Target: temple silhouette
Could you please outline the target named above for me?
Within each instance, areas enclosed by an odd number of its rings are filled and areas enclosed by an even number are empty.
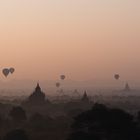
[[[128,83],[126,83],[125,86],[124,91],[127,92],[131,91],[131,89]]]
[[[28,100],[29,100],[30,103],[37,104],[41,104],[45,102],[45,93],[43,93],[40,87],[39,83],[38,82],[34,92],[30,95]]]
[[[34,91],[33,92],[27,99],[27,100],[22,103],[23,106],[35,106],[33,107],[37,106],[41,106],[49,104],[50,102],[47,98],[46,100],[46,95],[45,94],[42,90],[38,82],[37,85],[38,86],[36,86]]]
[[[65,102],[65,101],[60,103],[58,102],[53,102],[49,101],[45,94],[42,90],[38,82],[37,85],[34,90],[31,94],[26,100],[22,102],[21,106],[28,112],[30,112],[29,114],[31,115],[37,112],[43,115],[49,114],[49,115],[54,117],[66,115],[67,113],[72,111],[75,110],[80,110],[80,112],[84,110],[90,109],[94,104],[94,102],[90,100],[86,91],[84,92],[82,96],[77,99],[72,99],[69,101]]]
[[[90,101],[86,91],[85,91],[83,96],[81,100],[81,101],[85,103],[89,103]]]

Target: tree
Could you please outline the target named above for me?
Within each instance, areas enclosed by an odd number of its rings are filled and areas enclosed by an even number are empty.
[[[10,112],[10,114],[9,114],[13,121],[18,122],[24,121],[28,118],[26,118],[26,113],[23,108],[19,106],[20,107],[13,107],[13,108]]]
[[[95,104],[95,105],[91,110],[84,112],[76,117],[75,120],[74,124],[72,126],[72,133],[70,136],[69,140],[76,140],[80,138],[80,139],[85,140],[89,139],[98,140],[106,139],[109,140],[137,140],[139,139],[137,134],[137,128],[134,122],[133,121],[133,116],[126,112],[120,109],[111,109],[106,107],[106,106],[99,104]],[[79,137],[84,136],[81,138]]]
[[[36,113],[32,115],[29,120],[30,127],[34,130],[38,131],[42,131],[47,129],[51,126],[52,122],[52,119],[48,116],[44,116],[38,113]]]
[[[18,129],[14,130],[6,134],[6,136],[4,136],[4,140],[28,140],[28,137],[25,131],[21,129]]]

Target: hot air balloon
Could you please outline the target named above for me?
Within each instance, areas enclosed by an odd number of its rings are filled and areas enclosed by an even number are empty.
[[[56,84],[57,89],[58,88],[60,87],[60,83],[58,81]]]
[[[115,74],[114,77],[116,80],[119,80],[120,76],[119,74]]]
[[[10,72],[11,71],[7,68],[4,68],[2,71],[2,72],[6,78],[9,74]]]
[[[63,80],[67,77],[64,75],[62,75],[60,76],[61,80]]]
[[[12,75],[15,71],[15,69],[14,68],[10,68],[9,70]]]

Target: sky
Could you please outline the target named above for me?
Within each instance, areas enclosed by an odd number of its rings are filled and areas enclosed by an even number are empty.
[[[0,3],[0,69],[7,67],[15,67],[16,71],[14,75],[13,74],[14,79],[51,80],[58,79],[60,74],[65,74],[68,79],[78,80],[99,79],[108,79],[112,80],[114,74],[118,72],[123,80],[132,80],[140,81],[140,37],[140,0],[23,0],[1,0]],[[3,78],[2,73],[0,78]]]

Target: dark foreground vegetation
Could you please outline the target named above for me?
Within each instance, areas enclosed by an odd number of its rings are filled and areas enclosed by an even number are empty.
[[[40,87],[38,83],[34,92],[29,96],[27,100],[24,101],[17,105],[5,104],[0,103],[0,140],[140,140],[140,112],[138,111],[132,114],[133,110],[131,112],[128,105],[128,109],[131,113],[130,115],[126,110],[121,109],[117,109],[120,107],[114,107],[110,105],[105,105],[100,103],[95,103],[88,97],[86,91],[82,98],[65,102],[54,103],[49,101],[45,96]],[[130,103],[125,103],[126,105]]]
[[[96,103],[89,109],[82,110],[81,108],[78,109],[76,105],[74,110],[63,110],[66,114],[52,117],[46,113],[48,112],[42,113],[34,112],[31,113],[21,106],[13,107],[6,106],[1,104],[0,130],[1,140],[140,140],[140,113],[134,116],[120,109],[106,107],[105,105]],[[7,112],[7,117],[6,115]]]

